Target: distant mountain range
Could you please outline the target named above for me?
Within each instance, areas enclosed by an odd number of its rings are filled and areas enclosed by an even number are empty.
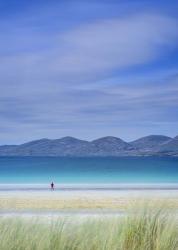
[[[119,138],[110,136],[105,137],[101,138],[91,141],[81,140],[71,137],[65,137],[58,139],[42,139],[29,142],[19,145],[8,145],[0,146],[0,156],[74,156],[83,157],[92,156],[90,157],[99,156],[178,156],[178,135],[174,138],[169,137],[161,135],[150,135],[136,140],[131,142],[126,142]]]

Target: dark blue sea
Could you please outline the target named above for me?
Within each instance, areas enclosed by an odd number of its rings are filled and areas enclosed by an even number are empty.
[[[67,183],[82,184],[104,184],[137,183],[178,183],[178,158],[164,157],[128,157],[114,158],[110,157],[104,158],[76,158],[54,157],[0,157],[0,184],[7,184],[11,183],[18,184],[38,184],[54,182],[63,184]]]

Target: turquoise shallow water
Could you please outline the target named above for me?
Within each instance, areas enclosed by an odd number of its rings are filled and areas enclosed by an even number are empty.
[[[43,183],[49,183],[52,181],[56,183],[72,183],[76,184],[85,183],[89,184],[102,183],[104,184],[121,183],[178,183],[178,158],[164,157],[131,157],[113,158],[109,157],[105,158],[74,158],[40,157],[0,157],[0,184],[13,183],[21,183],[30,184],[34,183],[38,184]]]

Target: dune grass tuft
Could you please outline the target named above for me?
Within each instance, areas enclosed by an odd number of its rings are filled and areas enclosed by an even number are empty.
[[[176,219],[176,215],[169,215],[161,209],[157,210],[144,209],[141,211],[135,212],[127,216],[119,218],[112,217],[114,218],[92,219],[78,223],[73,223],[72,219],[66,221],[62,220],[50,221],[46,222],[38,220],[28,220],[16,218],[0,218],[0,249],[3,250],[178,250],[178,229]]]

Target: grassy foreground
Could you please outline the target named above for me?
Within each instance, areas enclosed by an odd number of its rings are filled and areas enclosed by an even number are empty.
[[[72,223],[72,219],[67,221],[50,221],[44,222],[37,220],[29,220],[13,218],[6,219],[0,218],[0,249],[3,250],[101,250],[174,250],[178,249],[178,229],[176,220],[176,216],[169,216],[161,210],[157,211],[151,211],[146,209],[140,213],[134,213],[126,217],[114,219],[93,219],[77,223]]]

